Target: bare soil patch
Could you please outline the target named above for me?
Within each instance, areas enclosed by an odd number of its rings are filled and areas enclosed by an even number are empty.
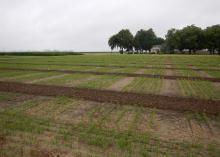
[[[0,148],[2,148],[6,143],[6,137],[1,135],[0,136]]]
[[[204,71],[197,71],[200,76],[202,77],[213,78],[213,77],[209,75],[209,74]]]
[[[177,80],[165,80],[167,79],[163,80],[163,85],[161,91],[161,95],[172,96],[181,96],[181,93],[178,87],[178,85]],[[166,70],[165,73],[165,75],[175,75],[174,72],[175,71],[170,70]],[[169,65],[168,67],[170,67]]]
[[[163,75],[145,74],[126,73],[108,72],[101,72],[87,71],[83,71],[65,70],[56,70],[38,69],[31,69],[13,68],[0,68],[0,70],[13,70],[26,71],[30,71],[47,72],[57,72],[71,74],[77,73],[82,74],[86,74],[103,75],[116,75],[120,76],[135,77],[142,77],[153,78],[168,79],[175,80],[179,79],[192,80],[198,80],[214,82],[220,82],[220,80],[219,78],[195,77],[185,76],[181,76]]]
[[[61,96],[74,97],[83,99],[88,100],[100,102],[107,102],[124,105],[137,105],[147,107],[163,109],[167,109],[181,111],[187,111],[204,112],[212,114],[220,114],[220,105],[219,101],[208,100],[204,100],[189,98],[173,97],[156,95],[146,94],[142,94],[125,92],[111,91],[105,90],[87,89],[68,87],[42,85],[29,84],[12,82],[4,82],[0,81],[0,91],[9,92],[22,93],[35,95],[42,96]]]
[[[106,89],[110,90],[119,91],[120,91],[129,84],[136,78],[133,77],[125,77],[127,78],[123,78],[118,81]],[[139,74],[143,74],[145,69],[141,69],[136,72],[134,73]]]
[[[108,88],[107,89],[109,90],[120,91],[126,86],[131,83],[134,79],[134,77],[128,77],[121,79]]]
[[[33,149],[30,151],[30,155],[33,157],[58,157],[52,154],[54,153],[47,150],[37,150]]]
[[[199,121],[194,118],[189,119],[186,113],[181,113],[169,111],[159,110],[157,110],[154,123],[155,127],[150,130],[155,134],[166,140],[175,139],[179,139],[187,141],[195,142],[196,141],[204,143],[208,143],[211,141],[217,141],[219,142],[220,133],[219,132],[219,127],[213,127],[215,126],[210,124],[210,127],[208,127],[207,122],[203,121]],[[213,120],[209,119],[209,123]]]

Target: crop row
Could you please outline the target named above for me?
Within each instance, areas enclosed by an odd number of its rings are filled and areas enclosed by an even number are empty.
[[[104,75],[82,74],[67,74],[55,72],[34,72],[12,71],[13,70],[7,71],[3,70],[0,74],[0,81],[13,81],[30,83],[51,85],[68,86],[86,88],[103,89],[107,89],[114,85],[117,86],[117,82],[122,80],[126,78],[126,77],[114,75]],[[219,99],[220,97],[219,91],[219,87],[214,83],[206,81],[200,81],[180,80],[176,80],[174,86],[176,86],[179,91],[180,95],[177,96],[191,97],[195,97],[205,99]],[[163,86],[170,80],[166,80],[154,78],[150,78],[136,77],[129,82],[122,86],[120,90],[125,91],[143,93],[160,94]],[[152,70],[146,69],[148,70],[140,70],[144,73],[151,73],[162,74],[165,72],[162,70]],[[193,72],[191,72],[187,74],[194,76],[194,75],[198,76]],[[173,87],[167,86],[168,90]]]

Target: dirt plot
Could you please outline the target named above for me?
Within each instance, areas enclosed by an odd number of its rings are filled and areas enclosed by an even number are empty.
[[[123,78],[118,81],[108,88],[106,89],[111,90],[120,91],[129,84],[136,78],[133,77],[125,77],[127,78]],[[139,74],[143,74],[144,73],[144,69],[141,69],[136,72],[134,73]]]
[[[31,69],[13,68],[0,68],[0,70],[12,70],[25,71],[29,71],[46,72],[58,72],[71,74],[76,73],[83,74],[87,74],[104,75],[116,75],[120,76],[135,77],[140,77],[155,78],[166,79],[175,80],[179,79],[192,80],[211,81],[209,82],[220,82],[220,79],[218,78],[203,77],[199,77],[181,76],[163,75],[144,74],[126,73],[108,72],[100,72],[88,71],[84,71],[66,70],[56,70],[38,69]]]
[[[162,95],[171,96],[181,96],[180,89],[179,90],[177,83],[178,85],[177,80],[164,80],[163,82],[163,86],[161,92]],[[165,75],[169,75],[172,76],[170,75],[175,75],[173,71],[171,70],[166,70],[165,73]],[[169,65],[168,67],[170,67]]]
[[[63,64],[55,63],[40,63],[42,64],[34,63],[30,63],[26,62],[18,63],[4,62],[0,62],[0,63],[7,64],[21,64],[25,65],[23,64],[34,65],[44,65],[61,66],[86,66],[101,67],[118,68],[137,68],[154,69],[159,69],[176,70],[189,70],[206,71],[220,71],[220,68],[212,67],[214,68],[196,68],[190,67],[191,65],[190,66],[189,64],[189,68],[185,68],[169,67],[157,67],[153,65],[146,66],[134,65],[129,66],[129,65],[124,66],[122,65],[105,65],[89,64],[73,64],[61,63]],[[161,64],[161,63],[159,64],[165,66],[174,65],[180,65],[178,64]]]
[[[134,77],[127,77],[122,79],[121,79],[115,83],[111,86],[106,89],[110,90],[121,91],[124,87],[131,83],[134,79]]]
[[[4,82],[0,81],[0,91],[9,92],[15,92],[35,95],[44,96],[64,96],[80,98],[87,100],[95,101],[100,102],[107,102],[124,105],[136,105],[155,108],[161,109],[165,109],[181,111],[187,111],[204,112],[212,114],[220,114],[220,102],[211,100],[204,100],[189,98],[172,97],[155,95],[146,94],[142,94],[123,92],[112,91],[102,90],[88,89],[76,88],[56,86],[38,85],[21,83],[11,82]]]
[[[0,148],[2,148],[6,143],[6,137],[1,135],[0,136]]]

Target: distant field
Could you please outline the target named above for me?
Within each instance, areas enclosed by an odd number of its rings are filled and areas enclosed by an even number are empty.
[[[203,156],[218,157],[220,153],[220,114],[209,114],[220,112],[219,106],[203,106],[211,103],[220,104],[220,56],[186,55],[141,55],[95,54],[87,54],[81,55],[49,56],[0,56],[0,82],[17,82],[26,84],[68,87],[75,89],[82,89],[82,99],[79,95],[69,97],[64,90],[60,92],[60,96],[53,97],[41,94],[33,95],[12,91],[4,92],[6,87],[0,86],[0,157],[23,156],[43,157],[68,156],[136,156]],[[141,94],[154,97],[158,96],[158,102],[163,105],[157,104],[152,107],[153,100],[149,100],[149,106],[146,101],[134,104],[129,103],[129,97],[124,100],[113,100],[112,92],[135,94]],[[193,101],[202,101],[201,109],[189,105]],[[180,99],[187,102],[178,107],[170,106]],[[97,89],[97,95],[88,96],[87,89]],[[101,90],[110,91],[108,95],[103,95],[100,99],[98,94]],[[169,104],[163,104],[163,96],[166,96],[167,100],[174,100]],[[203,107],[210,111],[200,112]],[[133,103],[139,99],[134,97]],[[173,79],[165,78],[172,75]],[[162,77],[153,77],[158,75]]]

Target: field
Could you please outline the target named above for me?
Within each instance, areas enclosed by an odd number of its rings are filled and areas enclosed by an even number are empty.
[[[84,55],[49,56],[0,56],[0,157],[73,157],[101,156],[117,157],[138,156],[146,157],[150,156],[173,157],[220,157],[220,56],[168,55],[148,55],[86,54]]]

